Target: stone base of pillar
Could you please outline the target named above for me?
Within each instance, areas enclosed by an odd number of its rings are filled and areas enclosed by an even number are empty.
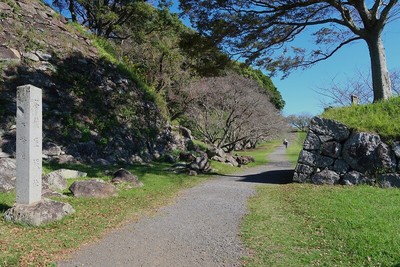
[[[16,204],[5,212],[4,217],[5,221],[36,226],[41,226],[39,225],[50,223],[54,221],[61,220],[62,218],[75,212],[73,208],[70,204],[56,201],[48,199],[43,199],[35,203],[29,205],[25,204]]]

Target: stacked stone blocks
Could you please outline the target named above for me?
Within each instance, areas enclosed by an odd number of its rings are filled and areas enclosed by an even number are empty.
[[[336,121],[318,117],[314,117],[311,121],[308,133],[303,145],[303,149],[300,153],[297,166],[294,174],[293,181],[303,183],[326,184],[342,184],[346,185],[367,184],[373,185],[376,184],[382,187],[396,187],[400,186],[400,175],[399,171],[400,153],[400,142],[394,142],[390,145],[383,142],[378,134],[363,132],[353,132],[345,125]]]

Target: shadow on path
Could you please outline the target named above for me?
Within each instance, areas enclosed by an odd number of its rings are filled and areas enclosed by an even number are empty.
[[[294,170],[292,169],[286,169],[284,170],[273,170],[260,173],[256,174],[242,176],[241,179],[240,179],[236,181],[243,182],[255,183],[276,184],[285,184],[292,183],[293,173],[294,175]]]

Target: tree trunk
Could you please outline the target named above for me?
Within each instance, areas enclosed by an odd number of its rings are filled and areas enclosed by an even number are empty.
[[[69,0],[69,10],[71,14],[72,23],[73,22],[77,22],[77,16],[75,10],[75,3],[74,1],[76,0]]]
[[[380,35],[378,35],[373,37],[366,40],[368,45],[370,55],[371,63],[372,81],[374,97],[374,102],[381,100],[385,100],[392,96],[391,83],[389,73],[387,67],[385,52],[383,43]]]

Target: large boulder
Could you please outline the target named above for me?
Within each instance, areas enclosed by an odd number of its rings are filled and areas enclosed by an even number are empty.
[[[382,174],[378,176],[378,185],[383,188],[389,188],[396,187],[396,188],[400,187],[400,174],[398,173],[388,173],[386,174]]]
[[[16,177],[12,177],[8,178],[1,176],[0,177],[0,192],[3,193],[9,192],[15,189],[16,183]]]
[[[104,198],[114,196],[117,194],[117,190],[116,190],[115,186],[100,179],[89,179],[91,180],[81,181],[75,181],[69,188],[69,189],[75,197],[83,197]]]
[[[221,148],[214,148],[216,147],[209,149],[207,151],[207,155],[210,159],[211,158],[215,156],[217,156],[221,158],[226,158],[227,156],[223,149]]]
[[[113,173],[113,177],[111,181],[113,184],[126,183],[134,187],[139,187],[143,186],[143,183],[139,181],[138,177],[132,174],[132,173],[125,169],[122,168]]]
[[[314,167],[315,167],[316,162],[318,155],[314,153],[304,150],[302,150],[299,155],[298,162],[304,164]]]
[[[310,131],[309,131],[304,142],[303,147],[306,150],[319,150],[321,145],[321,142],[319,137],[314,133]]]
[[[362,173],[376,173],[377,171],[388,170],[395,170],[396,164],[392,150],[385,144],[382,143],[380,138],[378,135],[369,133],[362,132],[354,134],[346,141],[344,145],[342,154],[344,159],[353,169],[358,171]]]
[[[58,172],[57,171],[53,171],[43,176],[42,179],[43,185],[53,190],[63,190],[67,188],[67,182],[65,178]]]
[[[26,224],[30,225],[37,226],[55,221],[60,220],[65,216],[74,213],[75,211],[71,205],[67,203],[59,202],[47,199],[43,199],[36,203],[28,205],[19,204],[15,204],[12,208],[8,209],[4,214],[5,221]]]
[[[314,171],[314,168],[308,165],[298,163],[295,169],[295,171],[293,179],[294,182],[305,183],[303,182],[308,182],[311,175]]]
[[[319,135],[324,135],[333,137],[333,139],[340,142],[345,140],[349,137],[350,133],[350,132],[349,128],[345,125],[337,121],[318,117],[314,117],[311,121],[310,123],[309,130]]]
[[[16,181],[16,161],[15,159],[7,158],[0,158],[0,192],[9,192],[15,189]]]
[[[326,142],[321,145],[321,154],[332,158],[337,158],[340,156],[342,148],[342,145],[339,143],[335,141],[328,141],[330,142]]]
[[[318,173],[314,174],[311,178],[312,182],[315,184],[320,185],[324,184],[331,185],[337,184],[340,179],[340,177],[336,172],[326,169],[324,169],[324,170]]]
[[[46,142],[43,144],[43,148],[42,152],[44,155],[51,156],[60,156],[63,152],[61,148],[61,147],[56,144],[52,142]]]
[[[211,169],[211,165],[208,159],[208,158],[207,154],[203,154],[202,156],[198,157],[192,162],[189,165],[188,163],[188,168],[197,172],[209,172]]]
[[[342,180],[342,184],[346,185],[350,185],[367,184],[372,185],[373,183],[373,179],[368,178],[368,176],[356,171],[350,171],[352,172],[345,173],[343,176]]]
[[[16,160],[11,158],[0,158],[0,177],[5,178],[11,178],[16,176]]]

